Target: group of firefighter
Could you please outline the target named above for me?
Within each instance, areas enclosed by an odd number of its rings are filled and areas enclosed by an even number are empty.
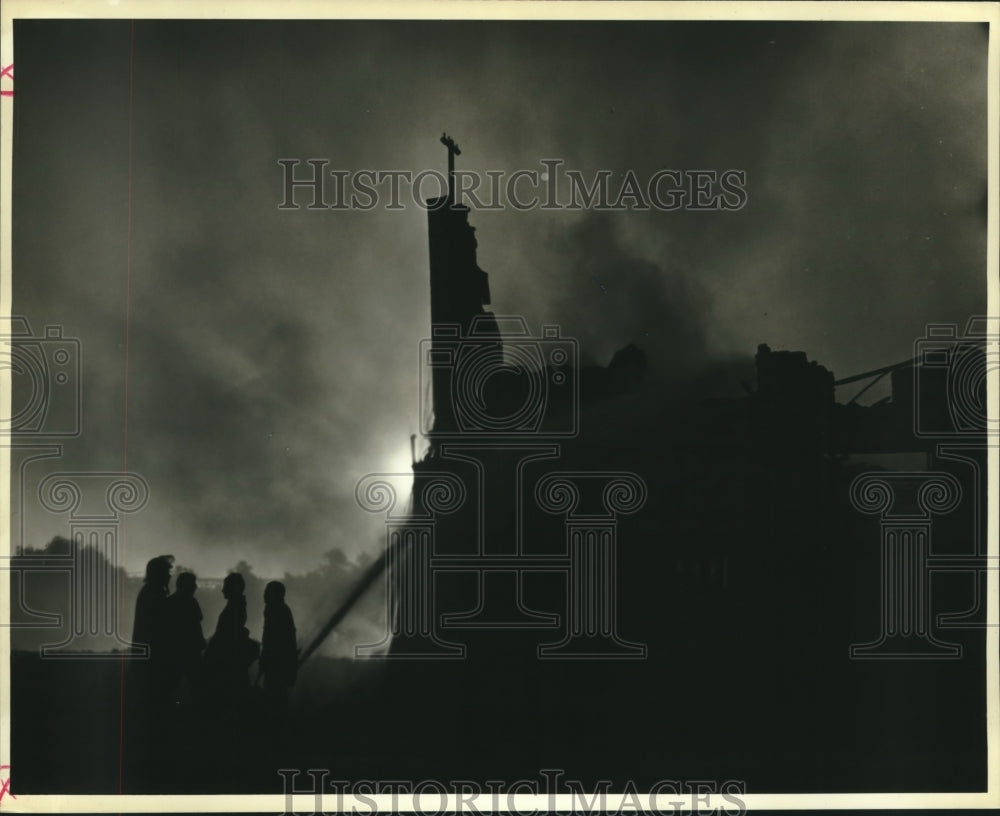
[[[262,686],[266,696],[279,703],[285,700],[296,679],[298,660],[294,619],[285,601],[285,587],[281,582],[271,581],[265,586],[263,635],[261,642],[252,639],[246,626],[247,616],[244,577],[235,571],[225,577],[222,589],[226,602],[211,638],[206,641],[202,629],[202,612],[195,595],[197,587],[196,576],[189,571],[177,575],[173,594],[169,590],[172,556],[158,556],[148,562],[143,586],[137,596],[132,643],[135,647],[146,650],[147,659],[135,663],[148,704],[170,706],[182,701],[234,704],[249,698],[253,687]],[[250,669],[255,661],[260,665],[256,680],[251,686]]]

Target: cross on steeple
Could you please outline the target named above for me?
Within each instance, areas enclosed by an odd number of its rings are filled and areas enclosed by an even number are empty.
[[[446,146],[448,150],[448,197],[449,203],[454,203],[454,157],[461,154],[458,144],[444,132],[440,140],[442,144]]]

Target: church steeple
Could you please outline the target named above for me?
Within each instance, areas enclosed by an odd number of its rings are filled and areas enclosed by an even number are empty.
[[[443,360],[455,353],[458,344],[468,337],[471,324],[475,318],[490,314],[482,307],[490,303],[488,276],[478,265],[475,228],[468,224],[469,207],[455,201],[454,157],[461,152],[454,140],[443,133],[440,141],[448,149],[448,196],[427,201],[431,299],[432,354],[436,360]],[[452,402],[452,370],[446,365],[436,365],[433,370],[434,433],[457,433]]]
[[[455,200],[454,169],[454,159],[456,155],[461,155],[461,151],[457,143],[443,132],[440,142],[448,148],[448,205],[454,204]]]

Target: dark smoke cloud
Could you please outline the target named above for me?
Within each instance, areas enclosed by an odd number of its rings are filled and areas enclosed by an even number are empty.
[[[678,374],[705,364],[707,355],[704,317],[710,305],[710,297],[703,284],[694,273],[666,260],[657,263],[639,255],[618,232],[621,214],[593,212],[585,214],[569,229],[554,236],[552,250],[565,263],[558,276],[566,286],[549,293],[548,312],[554,315],[564,315],[563,324],[568,334],[580,341],[584,364],[607,365],[614,351],[631,342],[646,351],[653,372]]]
[[[281,158],[328,158],[335,169],[443,169],[439,132],[448,130],[462,145],[461,167],[477,170],[541,169],[540,158],[557,157],[589,178],[600,168],[645,178],[660,167],[746,170],[748,206],[734,213],[473,212],[481,266],[489,272],[495,312],[523,314],[532,330],[553,322],[580,341],[584,361],[603,363],[630,341],[645,349],[651,370],[669,376],[698,366],[736,380],[759,342],[801,350],[843,375],[906,358],[926,322],[958,321],[983,310],[986,40],[978,26],[912,24],[682,23],[135,22],[131,179],[129,175],[129,22],[21,21],[15,27],[18,91],[14,146],[14,312],[29,315],[36,332],[56,322],[83,347],[85,433],[67,444],[59,469],[135,469],[151,483],[151,504],[128,525],[125,565],[136,572],[151,554],[172,552],[202,575],[220,575],[244,558],[262,577],[319,570],[329,552],[351,564],[380,547],[383,522],[356,508],[353,486],[365,472],[408,468],[408,436],[418,431],[418,346],[429,330],[426,215],[414,206],[397,213],[281,211]],[[65,521],[28,508],[29,546],[65,533]],[[126,234],[131,229],[130,272],[126,288]]]

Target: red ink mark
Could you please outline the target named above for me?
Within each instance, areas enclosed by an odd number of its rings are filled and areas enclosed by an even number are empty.
[[[1,803],[5,794],[9,794],[12,799],[17,799],[16,795],[9,790],[10,782],[10,777],[0,778],[0,801]],[[6,770],[11,767],[8,765],[0,765],[0,770]]]
[[[12,83],[14,78],[13,73],[14,64],[12,63],[4,67],[0,71],[0,78],[9,77]],[[0,90],[0,96],[8,96],[12,97],[14,93],[13,89],[9,90]]]

